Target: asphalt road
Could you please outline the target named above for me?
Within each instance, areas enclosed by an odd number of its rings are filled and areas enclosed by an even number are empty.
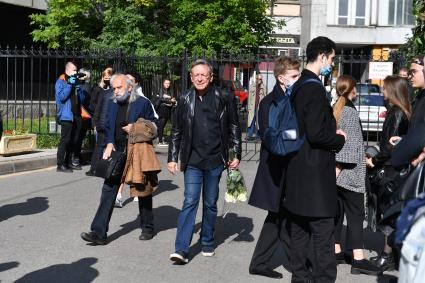
[[[160,174],[160,185],[154,197],[154,215],[157,235],[150,241],[137,240],[140,233],[137,217],[137,205],[128,198],[124,207],[114,210],[109,229],[109,244],[105,246],[91,246],[81,240],[79,234],[88,230],[98,204],[102,180],[94,177],[87,177],[83,174],[87,169],[72,174],[58,173],[52,168],[43,170],[0,177],[0,282],[185,282],[275,282],[275,280],[249,275],[248,266],[266,213],[245,204],[231,205],[225,218],[220,217],[217,222],[216,237],[217,247],[215,256],[211,258],[202,257],[198,243],[201,209],[198,210],[196,232],[193,238],[190,256],[190,263],[184,266],[173,265],[168,258],[174,247],[177,217],[183,200],[183,175],[171,176],[167,171]],[[350,265],[339,265],[337,282],[388,282],[396,273],[386,274],[378,278],[364,275],[350,275]],[[258,164],[256,161],[245,161],[240,165],[249,188],[252,184]],[[382,244],[382,237],[366,231],[367,248],[379,248]],[[276,257],[276,270],[283,273],[285,282],[290,282],[290,274],[279,263],[279,250]],[[223,213],[223,203],[225,174],[223,173],[219,203],[219,214]],[[165,149],[159,156],[164,168],[166,160]],[[244,159],[255,159],[250,155],[246,155]],[[128,197],[128,186],[124,195]]]

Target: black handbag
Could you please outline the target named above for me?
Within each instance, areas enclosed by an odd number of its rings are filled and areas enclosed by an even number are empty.
[[[401,171],[393,180],[384,185],[384,193],[387,197],[384,203],[385,208],[383,211],[383,222],[389,219],[393,219],[398,216],[401,211],[405,205],[408,201],[417,197],[421,193],[425,191],[425,161],[423,161],[415,167],[409,166]]]
[[[95,176],[100,177],[106,179],[117,178],[121,178],[121,177],[123,173],[126,161],[127,155],[126,150],[124,150],[124,152],[117,151],[113,151],[111,152],[111,156],[107,159],[101,159],[98,163],[96,167],[95,174]]]

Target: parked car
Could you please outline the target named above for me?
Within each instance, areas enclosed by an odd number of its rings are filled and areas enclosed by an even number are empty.
[[[382,126],[385,119],[386,111],[384,104],[384,98],[383,93],[380,92],[380,86],[373,84],[360,84],[360,83],[356,85],[357,93],[358,97],[354,104],[359,112],[361,122],[363,131],[374,132],[378,132],[382,131]]]
[[[244,89],[240,81],[225,80],[221,80],[220,83],[221,87],[232,93],[236,98],[237,96],[238,102],[240,107],[245,107],[247,104],[248,94],[248,90]]]

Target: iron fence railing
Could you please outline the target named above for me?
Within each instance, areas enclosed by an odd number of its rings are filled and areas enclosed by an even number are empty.
[[[202,57],[210,61],[214,69],[214,82],[224,88],[228,89],[239,99],[240,105],[239,109],[242,129],[245,134],[247,126],[247,106],[249,98],[249,93],[256,74],[262,74],[267,93],[271,91],[275,83],[273,72],[273,62],[278,56],[274,54],[253,54],[249,53],[235,54],[217,54],[213,56],[199,56],[191,55],[185,52],[175,57],[145,57],[126,54],[120,50],[96,50],[86,51],[72,50],[30,49],[0,48],[0,109],[3,119],[4,130],[23,129],[35,133],[48,133],[53,131],[48,124],[54,124],[56,111],[54,85],[56,80],[63,72],[64,67],[67,61],[73,61],[78,67],[90,70],[92,74],[92,84],[97,83],[105,67],[110,66],[119,72],[130,69],[139,73],[142,78],[142,87],[146,96],[154,101],[160,89],[164,78],[170,78],[172,82],[172,93],[177,96],[186,91],[190,86],[189,66],[191,62],[197,58]],[[346,51],[341,49],[336,57],[334,75],[349,74],[353,76],[361,83],[367,82],[368,64],[373,61],[393,61],[395,71],[406,64],[403,54],[395,54],[375,56],[354,50]],[[382,119],[376,119],[370,115],[372,107],[362,107],[362,111],[368,111],[362,122],[365,127],[365,141],[370,142],[376,142],[379,138],[379,132],[382,127]],[[257,139],[250,141],[244,138],[245,143],[245,151],[253,150],[255,155],[259,148]],[[299,57],[302,67],[306,64],[305,55]],[[324,80],[325,84],[333,80]],[[364,96],[371,93],[359,93]]]

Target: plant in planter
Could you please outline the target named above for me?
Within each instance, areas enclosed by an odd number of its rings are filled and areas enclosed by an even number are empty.
[[[25,129],[20,129],[16,130],[5,130],[1,139],[0,144],[0,155],[7,155],[16,154],[33,151],[36,147],[36,143],[37,135],[28,133]]]

